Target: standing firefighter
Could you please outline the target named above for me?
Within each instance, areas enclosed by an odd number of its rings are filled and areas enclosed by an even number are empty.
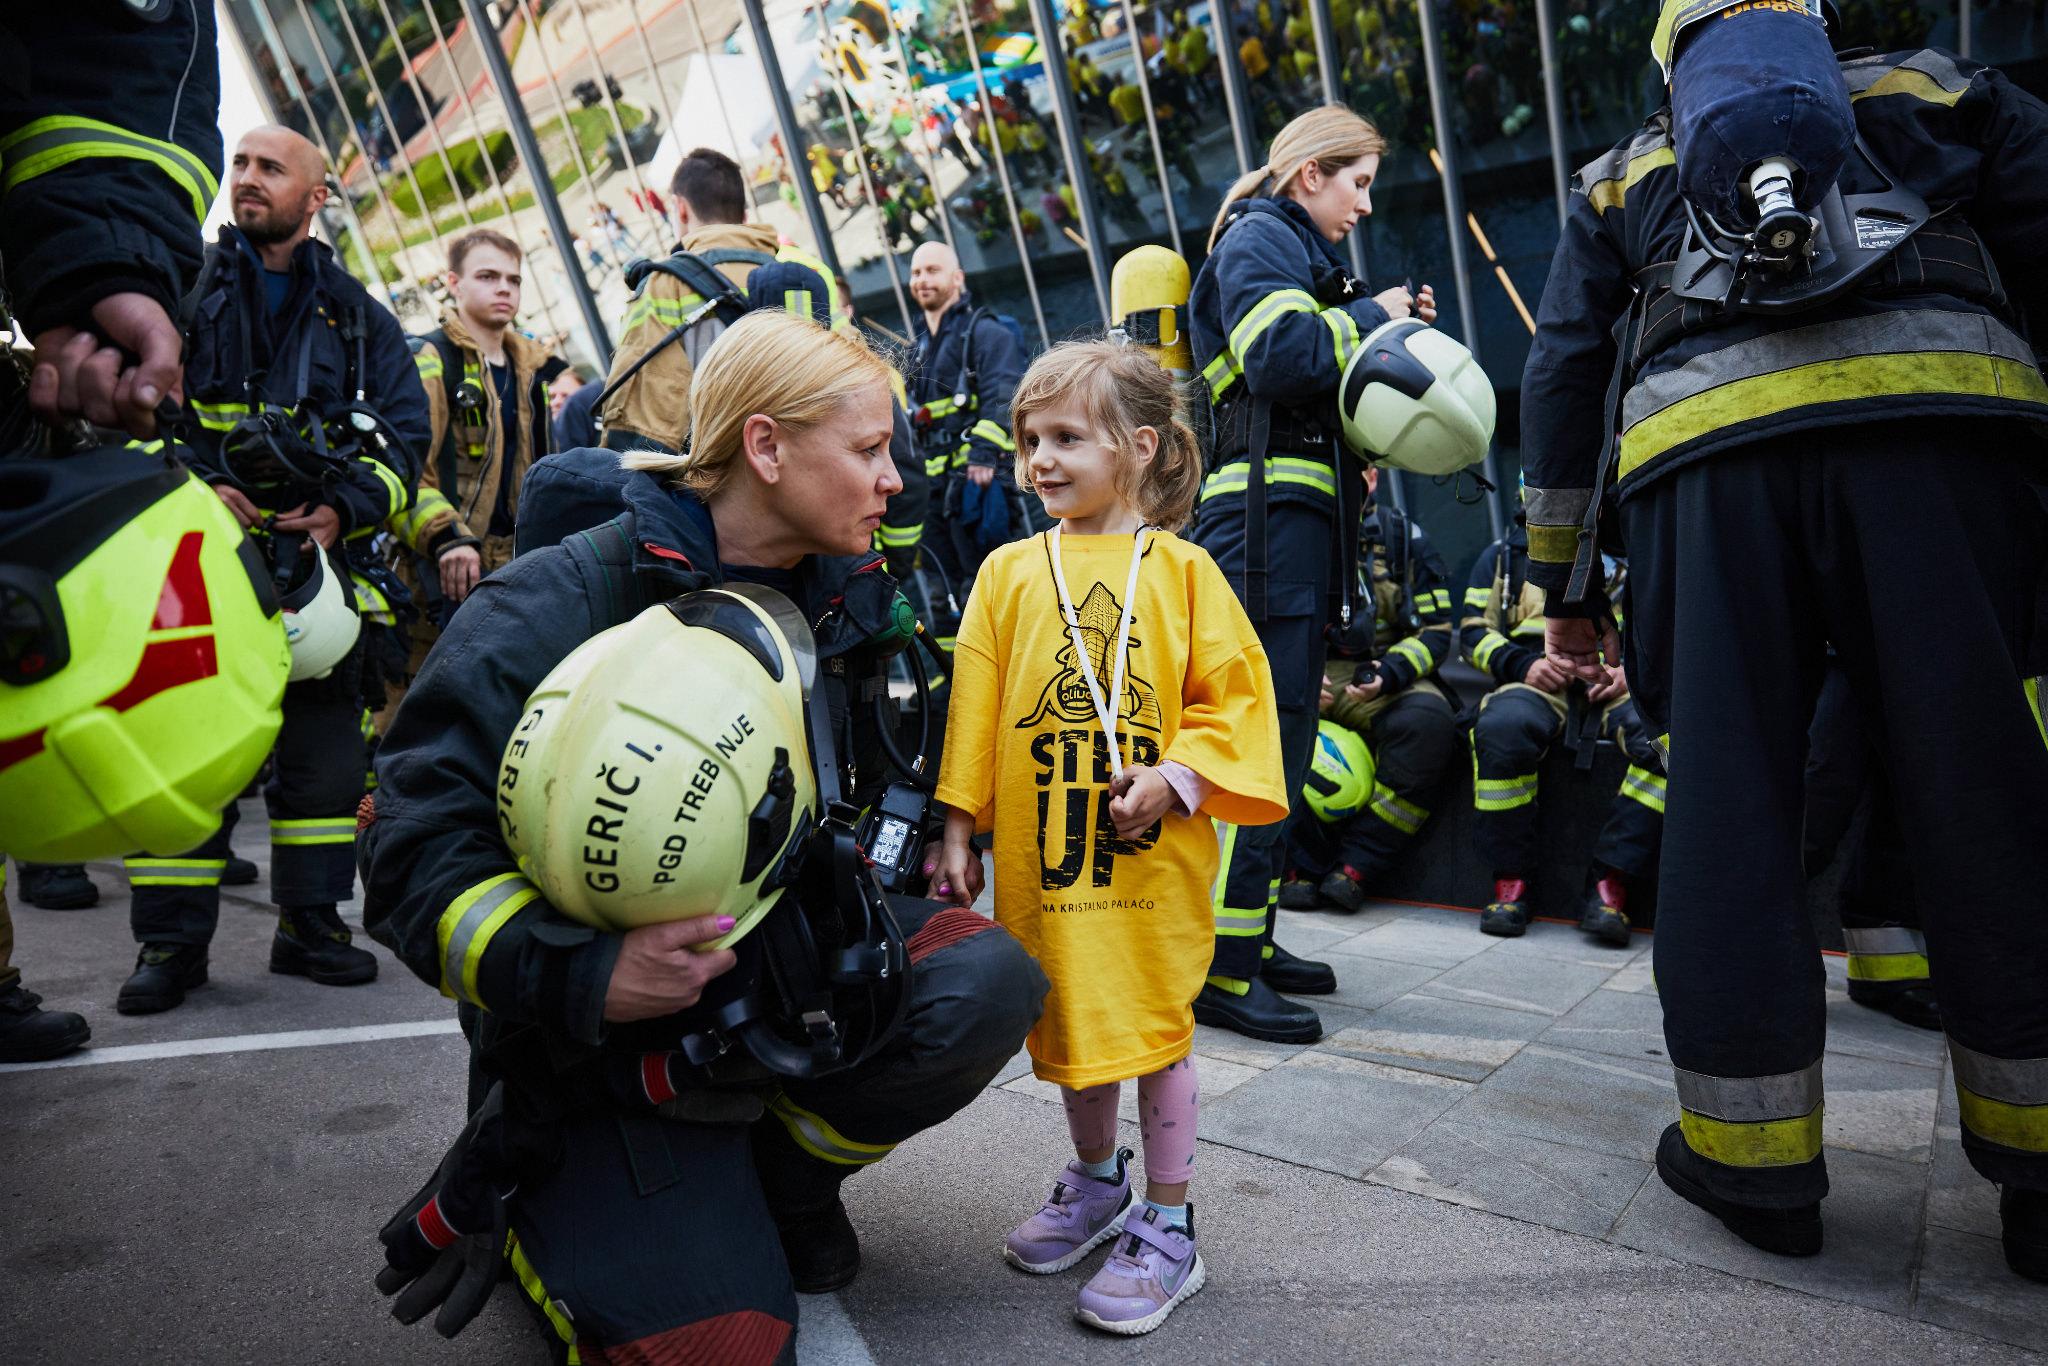
[[[1632,569],[1628,670],[1640,709],[1674,765],[1662,861],[1656,971],[1681,1112],[1656,1155],[1665,1183],[1761,1249],[1801,1256],[1821,1248],[1823,976],[1799,876],[1804,757],[1829,643],[1878,732],[1918,886],[1941,890],[1923,902],[1927,954],[1955,1068],[1964,1149],[1980,1174],[2001,1185],[2006,1258],[2017,1273],[2048,1281],[2048,937],[2039,891],[2048,881],[2048,757],[2021,684],[2048,664],[2038,587],[2048,560],[2041,435],[2048,395],[2023,319],[2046,317],[2036,266],[2048,248],[2048,109],[1995,72],[1935,49],[1836,62],[1817,8],[1672,2],[1655,35],[1671,99],[1623,143],[1582,171],[1545,296],[1522,392],[1531,580],[1547,591],[1547,654],[1590,682],[1618,661],[1619,643],[1597,581],[1597,531],[1619,532]],[[1926,623],[1942,622],[1939,686],[1929,686]]]

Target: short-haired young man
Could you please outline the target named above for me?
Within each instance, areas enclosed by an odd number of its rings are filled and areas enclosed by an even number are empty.
[[[413,506],[389,523],[414,560],[400,567],[421,608],[413,627],[405,681],[387,680],[387,692],[393,704],[424,660],[446,618],[482,578],[513,558],[515,515],[525,469],[551,449],[550,397],[538,374],[549,357],[546,348],[515,330],[522,289],[522,253],[515,241],[489,228],[476,228],[451,243],[446,283],[451,302],[440,327],[421,342],[413,356],[429,403],[432,433]]]

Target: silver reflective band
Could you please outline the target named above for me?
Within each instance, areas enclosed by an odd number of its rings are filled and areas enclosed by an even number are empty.
[[[1958,1083],[1971,1092],[1988,1099],[2019,1106],[2048,1106],[2048,1057],[2025,1059],[1998,1058],[1967,1048],[1951,1037],[1948,1041]]]
[[[1920,932],[1902,927],[1883,927],[1879,928],[1845,928],[1843,932],[1846,952],[1861,956],[1925,954],[1924,936]]]
[[[1587,488],[1539,489],[1526,487],[1523,497],[1526,519],[1530,522],[1548,525],[1576,525],[1582,522],[1593,497],[1593,489]]]
[[[464,966],[472,939],[494,911],[509,898],[533,892],[533,884],[523,878],[509,878],[480,897],[464,913],[449,937],[444,958],[444,981],[459,994],[464,981]]]
[[[1728,1122],[1749,1123],[1795,1118],[1811,1114],[1823,1101],[1822,1063],[1818,1061],[1796,1072],[1749,1078],[1715,1077],[1675,1067],[1674,1072],[1681,1107],[1693,1113]]]

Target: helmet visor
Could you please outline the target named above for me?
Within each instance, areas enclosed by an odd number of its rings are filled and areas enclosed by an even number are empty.
[[[736,582],[684,595],[668,605],[677,618],[687,624],[717,631],[745,648],[777,682],[792,671],[807,697],[817,674],[817,657],[814,636],[800,609],[788,597],[764,585]],[[772,632],[762,623],[762,615],[774,626]],[[742,598],[753,610],[732,598]]]

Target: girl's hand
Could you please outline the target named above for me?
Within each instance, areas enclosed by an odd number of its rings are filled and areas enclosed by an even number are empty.
[[[944,834],[938,847],[928,853],[923,871],[930,883],[929,894],[932,899],[970,908],[982,891],[984,882],[980,852],[973,847],[974,819],[971,813],[948,807]]]
[[[1117,834],[1121,839],[1134,840],[1176,807],[1176,796],[1172,786],[1156,768],[1146,765],[1134,765],[1125,768],[1111,783],[1110,815]]]

